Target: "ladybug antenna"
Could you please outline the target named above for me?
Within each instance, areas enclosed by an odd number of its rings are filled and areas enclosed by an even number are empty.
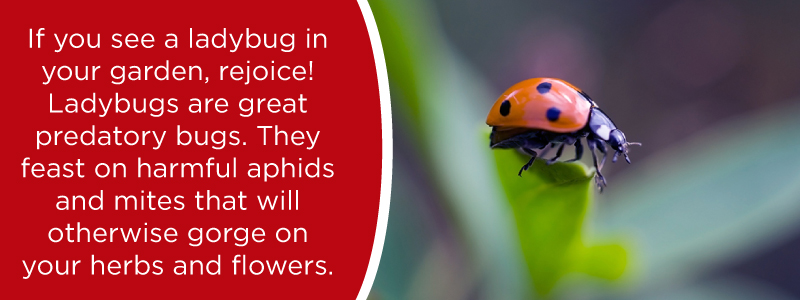
[[[641,146],[641,143],[635,142],[626,142],[623,146],[624,151],[623,154],[627,163],[630,164],[631,162],[628,155],[628,146],[632,146],[633,145],[637,146]],[[616,158],[616,153],[615,156],[614,158]]]

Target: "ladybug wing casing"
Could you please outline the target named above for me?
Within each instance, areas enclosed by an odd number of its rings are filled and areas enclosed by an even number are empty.
[[[537,129],[560,133],[566,133],[581,130],[587,124],[593,103],[583,96],[578,89],[562,80],[551,78],[533,78],[518,83],[511,87],[502,94],[494,104],[487,117],[486,123],[500,131],[523,128]]]

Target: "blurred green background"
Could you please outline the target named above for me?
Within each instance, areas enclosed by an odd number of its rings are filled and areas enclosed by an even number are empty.
[[[370,0],[380,32],[390,78],[394,123],[394,180],[386,244],[370,298],[374,299],[800,299],[800,100],[800,1],[578,1]],[[525,158],[512,151],[490,151],[485,116],[500,93],[516,82],[533,77],[560,77],[587,91],[630,139],[645,145],[631,150],[632,165],[608,163],[603,170],[609,185],[603,195],[590,188],[592,171],[579,164],[536,165],[520,179],[515,175]],[[585,185],[560,191],[558,181],[565,178],[585,179]]]

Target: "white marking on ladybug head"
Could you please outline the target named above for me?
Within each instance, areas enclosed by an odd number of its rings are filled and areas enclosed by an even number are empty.
[[[608,140],[610,137],[610,133],[611,131],[609,127],[605,125],[600,125],[595,131],[596,134],[604,140]]]

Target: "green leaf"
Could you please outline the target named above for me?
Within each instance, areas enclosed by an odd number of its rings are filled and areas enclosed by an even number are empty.
[[[542,159],[537,159],[528,171],[523,172],[521,177],[517,175],[519,169],[530,158],[512,150],[498,150],[494,152],[500,178],[515,217],[522,249],[535,290],[540,295],[549,295],[563,275],[573,272],[580,272],[606,279],[617,279],[622,275],[627,263],[627,252],[620,244],[587,245],[584,241],[583,227],[594,186],[593,174],[581,163],[557,163],[547,166]]]

